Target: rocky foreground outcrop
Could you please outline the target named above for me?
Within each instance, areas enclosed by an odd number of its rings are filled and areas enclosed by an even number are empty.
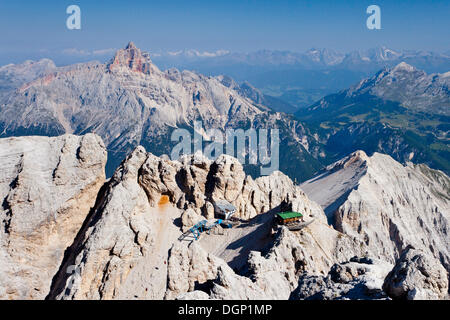
[[[334,264],[327,276],[318,276],[307,274],[302,275],[299,280],[298,287],[291,294],[290,299],[295,300],[346,300],[350,299],[379,300],[385,300],[388,298],[382,288],[384,278],[393,266],[385,262],[368,258],[362,258],[352,257],[348,262]]]
[[[448,290],[448,271],[444,268],[447,248],[443,246],[448,218],[448,200],[437,195],[445,195],[448,177],[425,167],[410,166],[404,167],[381,156],[368,157],[360,152],[336,164],[328,173],[316,180],[327,182],[329,178],[347,168],[354,170],[343,175],[357,177],[352,184],[343,182],[332,185],[332,200],[340,203],[332,213],[340,224],[329,224],[330,211],[313,201],[283,173],[276,172],[269,176],[254,179],[246,175],[237,159],[224,155],[212,161],[199,154],[183,157],[178,162],[155,156],[139,146],[123,161],[110,180],[104,181],[105,149],[100,139],[93,134],[79,137],[69,135],[56,138],[23,137],[0,140],[0,163],[3,169],[0,177],[1,215],[3,226],[1,231],[0,298],[68,299],[333,299],[446,298]],[[236,207],[240,225],[232,229],[202,234],[199,241],[186,240],[180,235],[200,219],[214,221],[213,203],[226,199]],[[391,213],[378,210],[381,203],[377,192],[392,192],[385,196],[389,204],[399,209],[389,218],[399,224],[399,217],[408,218],[403,211],[409,208],[420,217],[419,228],[409,221],[414,229],[414,237],[399,227],[399,233],[388,233],[390,241],[386,240],[384,225],[376,220]],[[300,211],[311,224],[298,232],[273,225],[273,213],[287,209]],[[405,245],[415,239],[429,245],[418,248],[419,252],[402,255]],[[342,211],[357,190],[361,206],[352,205],[352,211]],[[395,177],[396,184],[380,190],[371,185],[392,183]],[[388,165],[394,166],[395,175],[384,177]],[[325,196],[328,191],[326,184],[320,191]],[[359,228],[347,221],[358,221]],[[357,218],[348,220],[346,212]],[[438,230],[431,230],[430,220]]]
[[[191,249],[187,242],[179,242],[182,224],[193,223],[192,216],[208,218],[211,202],[227,199],[237,207],[236,217],[248,219],[285,205],[303,212],[309,219],[313,218],[326,229],[325,217],[320,207],[309,200],[299,188],[286,176],[279,172],[254,180],[245,174],[241,164],[234,158],[223,155],[213,162],[198,154],[185,157],[179,161],[170,161],[145,152],[144,148],[138,147],[121,165],[107,184],[90,218],[70,249],[70,254],[56,276],[49,298],[78,299],[149,298],[157,299],[173,298],[186,291],[192,291],[195,287],[194,283],[201,284],[217,278],[219,265],[226,276],[232,274],[246,283],[252,283],[248,278],[241,278],[220,258],[207,253],[201,254],[202,248],[195,244]],[[286,272],[280,272],[286,264],[275,264],[280,276]],[[287,299],[289,292],[285,292],[282,296]],[[292,250],[287,250],[287,254],[292,256]],[[310,259],[310,255],[303,252],[304,256]],[[297,279],[291,279],[290,283],[295,283]],[[242,237],[246,236],[244,227]],[[197,250],[193,254],[188,250]],[[196,262],[205,260],[205,264]],[[333,243],[331,251],[337,244]],[[209,257],[202,260],[202,256]],[[249,298],[256,297],[249,294]]]
[[[187,246],[182,243],[178,243],[172,248],[169,260],[168,277],[168,283],[166,298],[184,299],[188,297],[200,296],[197,292],[201,290],[208,292],[208,299],[244,299],[275,299],[286,300],[298,285],[299,277],[305,273],[317,275],[323,274],[340,257],[332,256],[345,248],[347,256],[359,251],[353,250],[352,244],[345,241],[341,242],[334,238],[332,230],[329,230],[330,236],[325,239],[316,240],[311,238],[309,234],[295,234],[284,227],[279,229],[263,252],[257,251],[252,251],[247,258],[246,268],[237,273],[222,259],[209,253],[199,244],[195,242]],[[187,295],[183,292],[193,292]]]
[[[106,150],[101,139],[97,135],[89,134],[81,137],[70,135],[61,136],[56,138],[36,137],[27,137],[0,139],[0,224],[0,299],[43,299],[49,292],[52,278],[57,271],[63,259],[65,249],[70,245],[86,218],[95,201],[97,194],[105,179]]]
[[[439,299],[447,298],[449,286],[448,276],[446,271],[439,261],[428,254],[409,246],[402,254],[395,266],[385,279],[383,286],[384,291],[394,299],[422,300]]]

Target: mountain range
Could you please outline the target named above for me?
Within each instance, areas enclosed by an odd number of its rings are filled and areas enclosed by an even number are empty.
[[[221,50],[214,53],[205,54],[195,50],[185,50],[169,53],[159,53],[153,60],[162,68],[176,67],[183,69],[196,70],[201,73],[214,76],[224,74],[232,77],[240,82],[248,81],[268,95],[275,96],[299,108],[307,107],[324,96],[346,88],[359,81],[386,67],[393,67],[401,62],[405,62],[429,73],[444,72],[450,70],[450,55],[443,53],[408,50],[395,50],[383,46],[364,50],[357,50],[346,53],[341,53],[331,49],[323,48],[315,48],[302,52],[298,52],[274,50],[263,50],[247,53],[238,53]]]
[[[83,134],[90,132],[99,134],[106,144],[109,154],[106,175],[110,176],[121,161],[138,144],[157,155],[169,154],[174,146],[171,135],[176,128],[184,128],[194,132],[194,121],[201,120],[205,130],[217,128],[223,131],[229,128],[278,128],[280,132],[280,170],[299,181],[304,181],[327,165],[357,150],[363,150],[370,154],[380,152],[388,154],[401,163],[413,162],[426,164],[433,168],[450,173],[448,131],[450,103],[448,73],[428,74],[404,62],[385,68],[337,93],[326,96],[308,107],[296,111],[295,116],[290,114],[297,108],[281,99],[265,94],[247,81],[240,84],[228,75],[207,76],[191,71],[181,71],[171,68],[162,72],[152,61],[149,54],[138,49],[132,42],[120,50],[106,63],[93,62],[57,67],[48,59],[35,62],[28,61],[20,65],[7,65],[0,68],[0,137],[23,135],[40,135],[53,136],[65,133]],[[393,61],[400,55],[385,49],[374,56]],[[257,176],[259,167],[251,164],[245,166],[247,173]],[[323,53],[315,58],[322,59]]]
[[[7,74],[9,79],[18,73],[14,81],[15,86],[3,86],[0,104],[0,137],[20,135],[40,135],[53,136],[65,133],[83,134],[89,132],[97,133],[103,138],[109,153],[107,172],[109,176],[129,152],[138,145],[142,145],[154,154],[170,154],[175,143],[171,142],[172,131],[177,128],[187,128],[193,133],[194,121],[201,120],[204,130],[212,128],[220,129],[224,132],[228,128],[239,128],[245,130],[249,128],[279,128],[281,143],[280,169],[300,180],[306,179],[321,167],[320,161],[311,156],[308,150],[315,147],[315,141],[301,123],[292,116],[269,109],[265,104],[269,102],[285,108],[290,106],[276,99],[270,100],[249,85],[239,86],[223,77],[204,76],[195,72],[172,69],[161,71],[151,61],[149,55],[129,43],[124,49],[118,50],[113,58],[105,64],[95,62],[78,64],[59,68],[48,67],[48,60],[24,65],[7,65],[0,70],[0,74]],[[258,171],[253,164],[246,168],[251,172]],[[23,71],[31,67],[31,72],[25,77]],[[291,159],[297,159],[298,163],[294,164]]]
[[[340,68],[361,70],[362,67],[369,71],[375,71],[386,66],[391,66],[403,61],[430,72],[435,72],[450,67],[450,57],[445,53],[440,53],[428,51],[410,50],[395,50],[382,46],[363,50],[356,50],[346,53],[342,53],[332,49],[326,48],[313,48],[303,52],[299,52],[276,50],[262,50],[246,53],[233,52],[226,50],[219,50],[215,52],[201,52],[197,50],[183,50],[176,52],[167,52],[159,53],[154,55],[154,60],[163,67],[176,66],[182,68],[187,67],[189,63],[200,61],[208,66],[216,66],[234,63],[239,63],[251,66],[279,66],[288,65],[292,67],[298,67],[316,69],[333,67]]]
[[[307,107],[324,96],[346,88],[386,67],[392,67],[403,61],[428,73],[445,72],[450,69],[450,60],[448,52],[443,53],[419,50],[398,50],[381,46],[365,50],[356,50],[348,52],[341,52],[328,48],[313,48],[303,52],[299,52],[284,50],[262,50],[250,52],[233,52],[229,50],[204,51],[193,49],[188,49],[176,51],[165,51],[149,49],[154,63],[162,70],[174,67],[183,70],[194,70],[204,75],[213,76],[225,75],[233,78],[240,83],[246,81],[261,90],[264,94],[279,98],[297,108]],[[55,54],[52,55],[57,65],[64,65],[93,60],[105,62],[109,61],[115,49],[111,48],[93,51],[81,50],[82,55],[76,53],[81,51],[73,48],[65,50],[63,58]]]
[[[389,154],[402,163],[409,161],[426,164],[449,173],[450,169],[449,125],[450,121],[450,96],[449,91],[450,77],[448,72],[440,74],[427,74],[402,61],[394,67],[384,69],[378,72],[374,76],[364,79],[345,90],[327,96],[307,108],[297,111],[296,116],[308,125],[312,132],[317,133],[325,147],[327,155],[334,161],[353,151],[360,149],[370,153],[380,152]]]

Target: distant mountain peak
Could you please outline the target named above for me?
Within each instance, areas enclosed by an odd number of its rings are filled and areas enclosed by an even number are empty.
[[[150,56],[147,52],[143,52],[135,46],[133,42],[130,41],[125,48],[118,50],[113,58],[108,65],[108,71],[119,70],[126,70],[128,69],[135,72],[140,72],[146,74],[150,74],[151,64]]]
[[[341,63],[344,58],[344,55],[334,50],[326,48],[312,48],[305,52],[305,55],[311,59],[313,61],[317,63],[322,63],[326,65],[334,65],[340,63]]]
[[[137,48],[133,42],[131,40],[127,45],[125,49],[137,49]]]
[[[398,64],[392,69],[393,72],[402,71],[412,72],[417,70],[417,69],[403,61]]]
[[[367,97],[367,95],[379,98],[385,102],[396,102],[403,107],[415,112],[424,112],[428,114],[441,115],[450,115],[450,97],[449,93],[450,81],[448,73],[440,74],[436,73],[428,74],[424,71],[414,67],[405,62],[402,62],[391,68],[386,67],[374,75],[363,80],[345,90],[343,90],[337,95],[342,95],[344,100],[336,100],[336,95],[327,96],[311,106],[310,110],[320,110],[326,108],[336,108],[335,111],[346,105],[352,105],[355,103],[362,103]]]

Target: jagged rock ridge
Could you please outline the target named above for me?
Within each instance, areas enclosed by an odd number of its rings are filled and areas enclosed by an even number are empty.
[[[377,153],[370,157],[363,152],[359,151],[327,168],[321,175],[302,184],[301,187],[311,199],[316,201],[324,207],[328,217],[337,230],[356,238],[366,243],[371,256],[393,263],[409,245],[422,250],[438,259],[448,272],[450,266],[449,235],[450,195],[449,191],[450,179],[442,172],[433,170],[423,165],[408,164],[404,166],[395,161],[389,156]]]
[[[58,138],[29,137],[0,140],[4,154],[1,158],[6,173],[0,184],[1,195],[6,199],[1,218],[3,222],[10,220],[9,233],[1,232],[1,255],[11,260],[2,259],[1,270],[8,281],[3,282],[0,290],[8,294],[2,298],[97,299],[394,299],[445,298],[448,291],[448,271],[443,268],[446,250],[442,233],[448,220],[448,203],[441,199],[448,188],[448,176],[423,166],[404,167],[383,154],[369,157],[362,152],[354,154],[330,167],[329,171],[315,180],[324,182],[321,192],[327,193],[327,182],[342,170],[353,170],[358,178],[356,184],[347,184],[351,191],[335,213],[339,227],[328,225],[326,213],[285,175],[279,172],[255,180],[245,174],[237,159],[223,155],[213,162],[198,154],[173,161],[147,153],[143,147],[136,148],[102,187],[105,148],[96,135],[77,137],[68,135]],[[189,226],[199,218],[211,219],[211,202],[224,199],[230,201],[238,208],[237,215],[242,220],[240,226],[223,233],[203,234],[199,241],[179,241],[184,226]],[[313,222],[302,230],[293,232],[284,227],[274,229],[272,225],[273,213],[284,208],[300,211]],[[403,225],[390,215],[388,203],[396,207],[395,214],[402,218],[409,202],[416,201],[417,209],[421,211],[419,227],[411,221],[405,221],[415,227],[413,239],[403,229]],[[44,232],[50,242],[29,235],[28,227],[40,230],[54,225],[45,207],[57,210],[56,229],[64,232]],[[397,224],[398,231],[390,241],[386,240],[384,225],[377,222],[380,212]],[[38,264],[20,264],[13,258],[25,253]],[[28,165],[30,157],[47,165],[35,172]],[[441,230],[430,231],[429,220],[438,216]],[[34,220],[30,220],[19,210],[25,203]],[[334,191],[330,194],[340,200],[339,193],[347,194],[344,181],[341,191]],[[375,186],[384,186],[381,181],[388,183],[394,190],[386,187],[381,191]],[[417,246],[414,252],[408,251],[407,242]],[[21,172],[17,183],[12,183],[17,170]],[[24,271],[31,271],[32,287]],[[431,204],[439,207],[437,212],[428,210]],[[352,228],[356,221],[365,228]],[[39,197],[33,198],[33,188],[38,191]],[[41,259],[48,254],[58,259]],[[44,154],[51,157],[46,163],[42,158]],[[429,246],[421,245],[422,239],[429,242]],[[27,201],[17,201],[20,194]],[[8,279],[10,272],[15,272],[15,277]],[[22,153],[12,152],[20,146]],[[56,202],[50,195],[59,195]],[[44,184],[34,182],[43,178]]]

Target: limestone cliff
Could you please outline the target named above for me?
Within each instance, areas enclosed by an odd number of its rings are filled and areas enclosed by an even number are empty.
[[[105,180],[106,149],[101,139],[97,135],[89,134],[82,137],[67,135],[55,138],[37,137],[27,137],[0,139],[0,221],[2,226],[0,230],[0,299],[43,299],[48,294],[53,276],[57,271],[62,261],[66,248],[70,246],[95,202],[98,192]]]

